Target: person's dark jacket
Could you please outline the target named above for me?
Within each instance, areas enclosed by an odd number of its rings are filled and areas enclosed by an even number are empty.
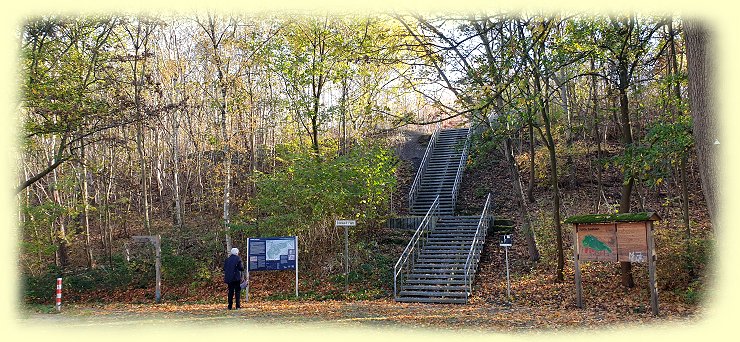
[[[224,282],[228,284],[229,283],[234,282],[241,281],[241,272],[244,271],[243,265],[240,257],[232,254],[225,260],[224,265]]]

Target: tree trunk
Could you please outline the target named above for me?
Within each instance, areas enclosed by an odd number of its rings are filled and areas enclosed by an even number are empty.
[[[229,145],[229,135],[227,131],[226,99],[227,93],[221,70],[219,66],[218,74],[219,80],[219,84],[221,88],[221,101],[220,105],[221,123],[221,134],[223,149],[225,173],[223,199],[223,226],[225,237],[226,250],[227,254],[231,250],[232,244],[231,238],[229,233],[230,215],[230,200],[231,166],[231,157]]]
[[[540,112],[543,120],[543,125],[545,129],[545,143],[549,153],[550,179],[553,199],[552,217],[556,235],[556,256],[557,260],[556,281],[561,283],[564,279],[564,253],[562,235],[562,230],[560,216],[560,205],[557,166],[557,161],[554,140],[552,136],[548,100],[542,95],[548,93],[547,80],[544,80],[545,88],[545,92],[542,91],[541,78],[539,71],[535,70],[534,75],[535,93],[537,93]]]
[[[320,152],[319,148],[318,135],[318,126],[319,96],[321,95],[316,95],[313,102],[313,113],[311,117],[311,138],[312,148],[316,157],[319,158]]]
[[[629,105],[627,91],[629,83],[627,67],[624,61],[620,61],[618,66],[619,80],[620,83],[618,89],[619,93],[620,107],[621,135],[624,148],[628,148],[633,142],[629,112]],[[619,209],[619,213],[629,213],[631,209],[631,197],[634,185],[634,178],[630,176],[625,176],[626,178],[622,186]],[[622,285],[628,288],[634,287],[634,282],[631,270],[631,262],[620,262],[620,273],[622,281]]]
[[[679,174],[681,189],[681,208],[683,224],[684,224],[685,236],[687,272],[690,279],[694,278],[693,266],[690,259],[691,251],[691,231],[689,213],[689,200],[688,183],[686,175],[687,171],[687,162],[689,150],[682,151],[679,167]],[[669,74],[673,79],[672,86],[673,94],[668,95],[675,97],[674,101],[669,101],[672,103],[671,110],[674,119],[679,115],[684,113],[679,113],[679,106],[681,105],[682,99],[680,88],[680,72],[676,54],[675,43],[675,32],[673,28],[673,17],[668,21],[668,36],[670,40],[669,51],[669,64],[668,66]]]
[[[341,115],[339,127],[340,131],[340,155],[343,155],[347,153],[347,133],[346,126],[347,104],[347,92],[348,90],[347,79],[345,76],[342,80],[342,84],[341,103],[340,109]]]
[[[90,239],[89,208],[88,197],[89,195],[87,173],[87,165],[84,140],[80,139],[80,160],[81,164],[80,181],[82,186],[81,193],[83,209],[82,216],[82,221],[84,226],[85,252],[86,262],[88,269],[92,269],[95,266]]]
[[[522,221],[522,230],[529,253],[529,260],[534,262],[540,260],[540,254],[537,247],[536,240],[532,227],[521,184],[521,179],[519,169],[516,165],[511,144],[511,140],[508,136],[504,141],[504,153],[508,168],[512,176],[512,185],[517,206],[519,209],[519,214]]]
[[[533,194],[535,183],[535,145],[533,121],[531,117],[531,109],[528,105],[528,112],[529,116],[528,123],[529,147],[529,179],[527,191],[527,199],[529,203],[534,203],[534,198]]]
[[[715,228],[719,226],[719,220],[721,213],[718,199],[721,198],[717,180],[720,178],[718,164],[720,154],[720,132],[717,126],[714,104],[714,63],[710,53],[714,50],[710,40],[711,34],[704,23],[694,20],[687,20],[684,25],[687,59],[689,100],[693,119],[693,133],[701,179],[701,185],[707,204],[712,223]]]
[[[557,265],[556,280],[560,282],[564,281],[564,254],[560,213],[560,205],[558,179],[557,166],[557,162],[555,146],[551,131],[547,101],[543,100],[542,112],[549,155],[551,178],[550,176],[552,190],[553,202],[553,223],[555,227],[556,237]]]
[[[576,183],[576,172],[571,150],[573,137],[572,118],[572,109],[568,97],[568,92],[567,83],[564,83],[567,75],[562,70],[559,79],[555,79],[560,86],[559,88],[559,92],[561,100],[561,107],[567,118],[567,128],[565,129],[566,151],[566,167],[568,171],[568,182],[570,187],[575,187]]]
[[[105,224],[107,232],[108,246],[108,259],[109,265],[112,265],[112,234],[113,236],[111,221],[111,197],[113,182],[113,171],[115,166],[114,159],[114,149],[112,145],[109,148],[110,168],[108,174],[108,184],[106,189],[105,202],[105,213],[106,219]]]
[[[148,190],[145,155],[143,144],[143,124],[139,121],[136,126],[136,144],[139,157],[141,191],[143,215],[144,216],[143,225],[145,231],[147,235],[151,234],[150,224],[149,207],[148,195],[149,191]]]
[[[68,264],[68,243],[66,235],[66,230],[64,216],[66,214],[62,214],[57,220],[59,221],[58,227],[59,227],[58,231],[54,234],[58,240],[58,248],[55,254],[55,261],[60,268],[65,268]],[[53,174],[52,193],[55,203],[61,207],[63,207],[61,196],[57,187],[58,181],[57,171],[56,169],[51,173]]]
[[[183,226],[182,211],[183,213],[180,193],[179,174],[180,171],[179,166],[179,126],[178,113],[174,112],[172,116],[173,133],[172,137],[173,161],[173,186],[174,208],[174,215],[176,227],[181,230]]]
[[[595,167],[597,171],[597,184],[598,192],[596,195],[597,198],[595,202],[597,203],[594,212],[598,213],[600,209],[601,199],[603,192],[602,168],[601,165],[601,156],[602,152],[601,147],[601,139],[599,129],[598,103],[597,96],[597,83],[596,76],[595,74],[591,76],[591,98],[592,104],[593,126],[593,138],[597,148]],[[590,62],[591,70],[595,70],[595,62],[593,57],[591,57]]]
[[[513,154],[513,149],[511,137],[507,136],[504,140],[504,155],[510,172],[512,176],[512,185],[516,202],[522,223],[521,230],[524,236],[528,251],[530,261],[535,262],[539,260],[540,256],[530,218],[522,187],[520,172]],[[496,112],[502,112],[504,105],[503,99],[500,95],[496,97]],[[490,121],[487,118],[485,121],[489,128],[493,131]]]

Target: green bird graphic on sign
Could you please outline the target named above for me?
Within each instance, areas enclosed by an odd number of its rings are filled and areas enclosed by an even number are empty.
[[[604,243],[594,236],[592,235],[587,235],[583,238],[582,243],[582,245],[587,248],[593,249],[595,251],[607,251],[612,254],[612,250]]]

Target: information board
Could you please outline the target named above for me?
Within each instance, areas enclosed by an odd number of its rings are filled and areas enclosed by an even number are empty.
[[[297,237],[292,236],[289,237],[252,238],[248,239],[248,271],[254,271],[283,270],[296,270],[296,255]]]
[[[617,261],[617,243],[616,228],[615,224],[583,224],[577,226],[577,232],[578,250],[581,260],[588,261]]]
[[[617,227],[618,253],[618,261],[633,262],[643,263],[647,261],[648,253],[647,233],[646,224],[643,222],[637,222],[633,223],[619,223]]]

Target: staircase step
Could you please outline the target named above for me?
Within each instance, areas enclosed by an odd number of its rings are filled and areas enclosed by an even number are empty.
[[[478,225],[477,223],[473,224],[474,223],[462,224],[452,224],[443,221],[437,220],[435,232],[442,233],[475,233],[477,229]]]
[[[452,269],[446,269],[424,268],[420,268],[414,267],[411,271],[416,274],[440,275],[464,275],[464,271],[463,267]]]
[[[456,258],[448,258],[432,259],[418,260],[415,267],[426,268],[457,268],[464,267],[466,263],[466,256]]]
[[[424,247],[424,250],[433,251],[445,250],[454,251],[459,251],[465,249],[469,247],[469,245],[467,246],[462,245],[458,246],[435,245],[434,245],[428,245]]]
[[[447,250],[457,250],[466,249],[470,247],[470,244],[439,244],[435,245],[427,244],[428,245],[424,246],[424,250],[430,251],[434,250],[435,251],[442,249]]]
[[[415,273],[410,273],[407,280],[410,281],[421,279],[427,279],[448,280],[452,280],[450,281],[457,280],[464,281],[465,276],[463,272],[463,274],[437,274]]]
[[[471,237],[475,235],[477,227],[472,226],[467,229],[453,228],[445,227],[441,227],[437,222],[435,230],[431,233],[434,234],[430,237],[450,238],[448,237]]]
[[[421,286],[425,285],[438,286],[442,285],[443,286],[460,286],[465,287],[465,280],[463,279],[458,280],[432,279],[422,279],[418,280],[408,281],[405,286]]]
[[[467,303],[466,298],[438,298],[430,297],[432,298],[416,297],[399,297],[395,299],[398,302],[426,303],[453,304],[463,304]]]
[[[417,259],[415,266],[433,265],[436,267],[440,267],[444,266],[455,267],[465,263],[468,252],[454,257],[443,258],[445,257],[436,257],[429,255],[422,259]]]
[[[420,257],[431,259],[450,260],[466,259],[468,252],[462,253],[438,253],[437,251],[433,251],[425,250],[420,255]]]
[[[436,248],[443,245],[446,246],[461,245],[465,245],[470,246],[470,245],[473,241],[473,235],[471,234],[471,235],[462,237],[469,239],[466,241],[448,241],[438,240],[428,241],[426,246],[436,246],[432,248]],[[457,236],[450,235],[450,236],[446,238],[457,238]],[[431,236],[434,237],[436,236]]]
[[[479,222],[452,222],[444,220],[438,219],[437,222],[438,227],[442,227],[447,230],[470,230],[474,231],[477,227]]]
[[[467,291],[451,291],[447,292],[439,291],[431,292],[433,291],[404,291],[399,291],[399,296],[404,297],[414,296],[429,297],[444,297],[463,298],[467,297]]]
[[[462,260],[458,262],[454,263],[450,263],[448,259],[445,263],[420,262],[416,263],[415,267],[417,267],[421,269],[436,268],[443,268],[452,269],[463,268],[465,265],[465,260]]]
[[[437,255],[429,254],[424,254],[421,258],[416,261],[416,264],[419,265],[427,263],[433,263],[437,264],[444,263],[454,264],[465,263],[467,257],[470,251],[468,251],[464,253],[457,253],[450,257],[438,257]]]
[[[467,290],[464,284],[455,285],[437,284],[414,284],[410,285],[408,284],[403,286],[402,290],[405,291],[457,291],[464,292]]]

